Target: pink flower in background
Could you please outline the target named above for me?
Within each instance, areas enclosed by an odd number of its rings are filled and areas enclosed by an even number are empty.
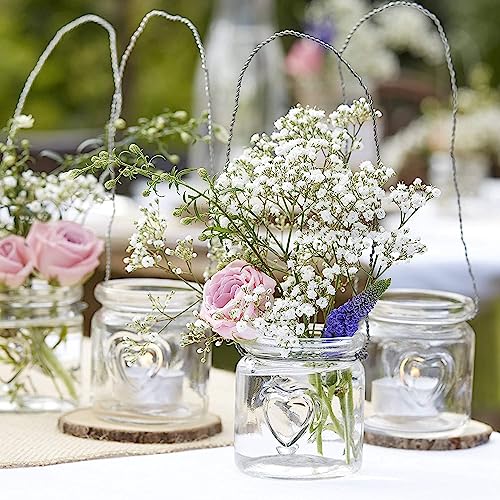
[[[236,338],[250,340],[256,338],[257,332],[246,322],[257,318],[263,314],[267,302],[271,302],[276,284],[275,280],[263,273],[246,262],[241,260],[235,260],[211,277],[204,286],[203,301],[199,317],[210,325],[214,331],[224,338],[229,339]]]
[[[19,236],[12,235],[0,240],[0,283],[12,287],[18,287],[22,285],[33,270],[34,264],[34,256],[32,251],[26,244],[25,239]]]
[[[72,286],[83,282],[97,267],[99,263],[99,257],[103,250],[104,244],[93,232],[74,222],[63,221],[45,223],[35,222],[32,226],[26,240],[28,244],[32,249],[35,255],[35,267],[43,278],[49,280],[56,280],[61,286]]]
[[[291,48],[286,57],[285,64],[288,74],[295,77],[305,76],[319,72],[322,68],[324,56],[324,49],[314,41],[302,39],[294,43]]]

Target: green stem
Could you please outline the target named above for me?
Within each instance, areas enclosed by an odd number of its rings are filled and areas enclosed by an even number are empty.
[[[318,422],[315,433],[316,435],[316,440],[317,452],[323,456],[323,442],[322,438],[323,426],[323,420],[322,416],[320,422]],[[322,384],[321,380],[321,376],[318,372],[313,375],[313,383],[319,396],[321,393],[321,388]]]
[[[354,411],[353,391],[352,382],[352,374],[350,370],[347,370],[342,376],[343,380],[345,381],[347,386],[344,393],[340,399],[341,408],[344,420],[345,434],[345,440],[346,463],[350,465],[352,458],[352,438]]]
[[[317,380],[317,385],[316,385],[318,393],[319,394],[327,409],[328,413],[336,432],[344,440],[344,431],[341,423],[335,415],[333,409],[331,402],[331,399],[325,391],[322,383],[320,374],[316,374]]]
[[[74,382],[70,374],[62,365],[52,349],[45,343],[45,336],[41,336],[41,338],[34,342],[36,347],[38,350],[38,355],[40,360],[46,368],[57,390],[58,388],[56,381],[58,377],[63,384],[72,400],[77,400],[77,394]],[[33,341],[37,336],[35,334]]]
[[[321,455],[323,455],[323,438],[322,440],[323,425],[319,425],[316,431],[316,438],[317,452]]]

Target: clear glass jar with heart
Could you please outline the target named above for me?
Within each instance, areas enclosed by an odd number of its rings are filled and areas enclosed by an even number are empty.
[[[235,459],[239,468],[250,475],[280,478],[323,478],[344,476],[357,471],[361,467],[363,436],[363,412],[365,383],[363,366],[356,356],[363,347],[365,338],[363,334],[357,333],[352,337],[303,339],[299,346],[290,348],[286,353],[272,345],[259,342],[245,345],[248,354],[240,360],[236,371]]]
[[[79,393],[80,362],[83,331],[83,319],[82,286],[54,286],[42,280],[33,279],[29,286],[21,286],[15,289],[5,289],[0,291],[0,412],[32,412],[63,411],[71,409],[78,403]]]
[[[92,322],[92,395],[94,412],[102,418],[117,421],[141,423],[163,423],[180,422],[198,418],[205,414],[208,405],[207,384],[210,366],[210,358],[201,364],[197,345],[181,346],[181,334],[192,319],[198,301],[197,294],[181,281],[162,279],[133,278],[111,280],[98,285],[95,292],[96,298],[103,306],[94,316]],[[138,321],[143,325],[151,320],[150,333],[146,338],[137,332]]]
[[[462,295],[445,292],[420,290],[394,289],[386,292],[370,314],[370,324],[371,342],[366,366],[367,374],[367,410],[366,429],[376,432],[410,435],[455,430],[466,424],[470,417],[471,409],[475,335],[467,322],[476,314],[473,300]]]

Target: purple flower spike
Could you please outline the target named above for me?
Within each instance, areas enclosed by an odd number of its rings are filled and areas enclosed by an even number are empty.
[[[359,322],[368,316],[378,300],[387,289],[391,283],[391,279],[384,279],[375,282],[369,286],[364,291],[348,300],[348,301],[339,307],[331,311],[327,318],[322,337],[326,338],[345,337],[351,337],[355,334],[359,327]]]
[[[333,43],[335,35],[335,29],[332,23],[329,20],[319,21],[320,22],[311,23],[306,26],[306,32],[311,35],[329,44]]]

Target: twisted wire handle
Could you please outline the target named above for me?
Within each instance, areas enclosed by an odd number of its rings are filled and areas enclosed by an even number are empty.
[[[7,144],[12,146],[15,129],[15,119],[21,115],[23,109],[28,95],[35,80],[49,57],[64,35],[81,25],[91,22],[101,26],[108,32],[111,63],[114,86],[114,92],[112,100],[109,119],[106,130],[106,137],[107,149],[110,154],[113,149],[116,135],[115,124],[116,115],[121,106],[121,77],[119,71],[116,38],[116,34],[112,25],[104,19],[99,16],[91,14],[87,14],[78,18],[67,24],[58,30],[39,58],[27,79],[21,93],[13,115],[13,119],[8,135]],[[110,223],[106,234],[105,249],[106,259],[105,270],[105,281],[109,280],[111,267],[111,222]],[[115,209],[114,192],[112,194],[112,212],[111,221],[114,218]],[[114,177],[114,170],[110,168],[111,176]],[[103,182],[103,175],[99,181]]]
[[[466,242],[464,233],[461,196],[459,187],[456,164],[455,151],[457,119],[458,109],[458,89],[456,79],[456,72],[452,59],[450,46],[444,29],[438,17],[433,13],[418,3],[405,1],[390,2],[372,10],[362,17],[358,21],[347,35],[339,54],[343,54],[347,48],[351,39],[356,32],[363,24],[374,16],[391,8],[398,7],[406,7],[417,10],[431,20],[435,25],[444,49],[446,63],[450,79],[452,103],[452,124],[449,153],[452,165],[452,173],[453,183],[456,195],[460,234],[460,238],[463,248],[468,274],[473,288],[475,313],[479,311],[479,295],[477,283],[472,267]],[[339,62],[338,68],[341,81],[343,100],[346,101],[346,91],[345,80],[343,74],[342,67]]]
[[[239,107],[239,101],[244,75],[250,64],[253,58],[262,48],[276,39],[287,36],[292,36],[312,41],[320,45],[324,48],[334,53],[339,63],[345,66],[348,70],[356,79],[364,91],[370,110],[372,121],[377,161],[378,166],[381,162],[380,150],[375,111],[371,94],[361,78],[347,61],[343,58],[341,53],[331,45],[311,35],[293,30],[284,30],[275,33],[255,47],[250,54],[244,64],[240,72],[237,82],[235,100],[229,131],[228,143],[226,153],[226,160],[225,167],[227,168],[230,162],[231,146],[236,118]],[[365,359],[368,354],[367,348],[370,340],[369,326],[367,322],[366,327],[366,339],[364,345],[355,355],[355,359]],[[236,343],[237,349],[240,354],[244,353],[244,349]]]
[[[115,92],[113,97],[109,123],[107,132],[108,142],[108,149],[111,150],[113,144],[114,136],[113,113],[117,96],[120,93],[121,81],[119,74],[118,60],[116,44],[116,34],[112,25],[100,16],[88,14],[75,19],[58,30],[41,55],[34,66],[25,83],[17,103],[13,116],[14,119],[18,118],[22,113],[27,97],[35,80],[49,57],[64,35],[83,24],[91,22],[101,26],[108,32],[111,62],[112,68]],[[12,145],[15,125],[13,120],[10,127],[7,139],[7,145]]]
[[[226,153],[226,169],[230,162],[231,144],[233,138],[235,122],[239,106],[240,93],[244,75],[250,64],[253,58],[262,48],[276,39],[288,36],[310,40],[318,44],[324,48],[334,53],[339,62],[343,64],[359,83],[363,90],[367,99],[370,109],[372,120],[373,131],[376,150],[377,164],[381,163],[380,149],[376,119],[372,96],[361,78],[347,61],[342,56],[340,52],[331,45],[311,35],[293,30],[285,30],[275,33],[257,45],[252,51],[245,62],[240,72],[237,82],[235,101],[229,131],[228,143]]]
[[[183,23],[190,29],[196,44],[200,56],[201,66],[204,76],[204,90],[207,101],[207,124],[209,140],[208,144],[209,150],[209,164],[212,169],[214,165],[213,138],[212,109],[212,103],[210,91],[209,75],[207,67],[206,57],[206,53],[196,26],[188,19],[179,15],[173,15],[161,10],[154,10],[146,14],[133,34],[123,54],[120,62],[119,71],[120,77],[122,77],[128,60],[135,45],[138,39],[143,32],[150,19],[154,17],[161,17],[171,21]],[[121,102],[116,118],[118,118],[121,111]]]
[[[177,15],[173,15],[161,10],[153,10],[146,14],[135,31],[132,35],[120,61],[119,70],[120,84],[129,58],[136,44],[138,39],[143,32],[151,18],[156,17],[161,17],[169,21],[180,22],[186,25],[191,31],[200,55],[201,65],[204,75],[204,89],[207,100],[207,118],[209,158],[209,164],[212,170],[214,163],[213,140],[212,108],[210,91],[209,78],[207,67],[205,50],[200,37],[198,30],[190,20],[184,17]],[[109,280],[111,273],[111,233],[116,213],[115,192],[115,187],[111,189],[112,203],[112,212],[108,225],[106,235],[107,252],[105,276],[105,281]],[[113,124],[120,117],[123,101],[121,91],[116,100],[113,100],[112,117]],[[101,177],[102,183],[109,175],[113,180],[115,177],[115,173],[112,165]],[[113,138],[113,145],[116,132],[114,125],[112,130]]]

